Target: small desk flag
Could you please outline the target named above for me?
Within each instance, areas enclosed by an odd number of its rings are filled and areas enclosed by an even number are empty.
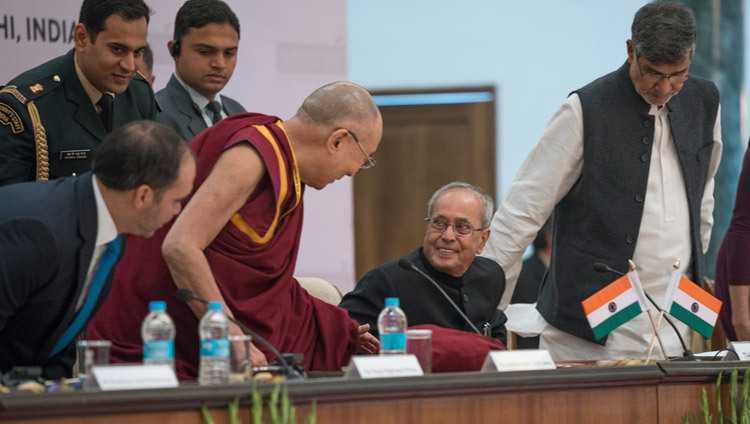
[[[683,276],[676,269],[672,274],[665,296],[662,308],[673,316],[701,334],[706,338],[710,338],[718,317],[722,302],[711,295],[700,287]]]
[[[646,298],[636,271],[631,271],[583,301],[582,305],[588,321],[597,340],[605,336],[615,329],[649,308]]]

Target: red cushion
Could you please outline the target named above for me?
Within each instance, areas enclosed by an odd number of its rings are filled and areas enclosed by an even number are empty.
[[[475,371],[480,370],[490,350],[506,350],[506,348],[499,340],[474,333],[444,328],[429,324],[409,327],[411,329],[427,329],[432,330],[432,372],[452,372]]]

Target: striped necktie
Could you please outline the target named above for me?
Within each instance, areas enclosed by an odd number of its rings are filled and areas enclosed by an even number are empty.
[[[121,244],[121,236],[118,235],[114,240],[108,243],[106,249],[100,259],[93,277],[89,293],[80,310],[71,324],[64,332],[51,352],[50,357],[52,357],[69,345],[80,331],[87,320],[93,308],[97,301],[106,280],[119,255]]]

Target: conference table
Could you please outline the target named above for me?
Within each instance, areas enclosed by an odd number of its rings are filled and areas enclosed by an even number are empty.
[[[705,388],[712,410],[716,411],[715,386],[719,372],[723,373],[725,384],[732,370],[740,369],[740,381],[750,362],[667,362],[636,366],[598,367],[591,364],[559,363],[558,369],[541,371],[438,373],[417,377],[370,379],[346,379],[335,373],[313,373],[307,380],[286,382],[291,400],[297,408],[297,422],[306,417],[314,400],[317,406],[317,424],[389,423],[576,423],[683,423],[686,412],[693,415],[692,423],[703,422],[701,410],[701,389]],[[252,423],[250,412],[252,387],[248,385],[231,385],[207,387],[186,383],[177,388],[144,390],[63,392],[39,394],[24,393],[0,394],[0,422],[36,423],[50,422],[61,423],[202,423],[201,406],[207,405],[216,424],[229,423],[228,401],[240,397],[240,417],[243,423]],[[256,388],[266,399],[273,390],[273,383],[259,382]],[[729,383],[722,386],[723,411],[728,411]]]

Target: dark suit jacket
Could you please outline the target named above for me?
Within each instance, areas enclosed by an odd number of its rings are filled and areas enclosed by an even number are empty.
[[[180,134],[185,140],[189,142],[199,133],[207,128],[205,121],[200,112],[194,108],[192,100],[186,89],[182,86],[174,75],[172,75],[166,87],[155,94],[162,109],[156,116],[156,121],[168,126]],[[234,100],[226,96],[221,95],[222,106],[225,113],[229,116],[236,114],[245,112],[244,107]]]
[[[446,328],[472,332],[471,328],[433,285],[417,272],[401,268],[398,264],[399,260],[393,260],[373,269],[360,279],[353,291],[344,296],[339,306],[349,312],[350,317],[362,324],[370,324],[370,332],[377,337],[379,333],[377,321],[386,297],[400,297],[400,308],[406,313],[408,326],[431,324]],[[405,258],[434,278],[444,291],[481,332],[485,323],[489,322],[492,327],[491,336],[505,343],[506,337],[505,323],[507,319],[502,311],[496,308],[505,289],[505,276],[501,267],[495,262],[489,259],[477,256],[462,277],[454,277],[436,270],[424,256],[422,246]]]
[[[97,212],[90,172],[82,176],[59,179],[54,181],[17,184],[0,188],[0,253],[0,371],[4,372],[16,365],[41,365],[46,378],[70,377],[75,357],[75,341],[52,358],[48,358],[54,346],[75,317],[75,304],[80,295],[92,255],[97,233]],[[96,312],[109,290],[111,273],[90,316]]]
[[[94,152],[107,134],[93,104],[84,89],[75,71],[73,49],[66,54],[51,60],[14,78],[0,95],[0,123],[14,123],[0,126],[0,185],[26,181],[34,181],[36,176],[36,155],[34,131],[30,111],[32,103],[38,110],[40,120],[46,131],[51,179],[75,174],[80,175],[90,170]],[[143,119],[154,120],[156,113],[156,103],[150,84],[136,74],[124,93],[115,95],[113,106],[113,129],[132,121]]]

